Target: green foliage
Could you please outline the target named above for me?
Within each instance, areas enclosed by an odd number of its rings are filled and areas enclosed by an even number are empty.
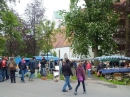
[[[51,51],[52,55],[56,57],[57,55],[56,51]]]
[[[0,34],[4,37],[1,37],[0,41],[2,45],[1,50],[0,48],[0,53],[5,54],[10,54],[11,56],[11,51],[9,51],[7,50],[7,46],[4,44],[7,44],[8,41],[13,42],[11,41],[16,40],[20,42],[21,42],[21,36],[18,32],[17,34],[18,31],[16,30],[19,24],[18,21],[17,16],[13,13],[14,12],[10,10],[7,5],[7,1],[5,0],[0,0],[0,21],[1,19],[0,26],[0,30],[2,33]],[[10,2],[14,2],[15,4],[16,0],[8,0]]]
[[[47,79],[53,79],[54,78],[53,74],[48,74],[47,77]]]
[[[2,19],[1,17],[2,21],[2,25],[1,23],[2,27],[3,36],[4,36],[6,40],[6,44],[10,44],[11,45],[13,41],[17,40],[18,44],[19,42],[19,47],[23,48],[21,47],[23,47],[22,42],[23,42],[21,37],[21,33],[17,30],[17,27],[21,24],[19,24],[17,16],[11,11],[9,10],[7,11],[2,14]],[[13,51],[8,51],[8,47],[5,47],[6,53],[10,53],[8,54],[11,55],[13,54]]]
[[[64,21],[63,21],[66,27],[66,36],[69,37],[70,40],[68,41],[72,42],[73,53],[75,54],[82,55],[89,55],[89,48],[96,48],[100,47],[100,53],[103,55],[112,54],[116,52],[117,50],[116,48],[117,46],[113,39],[113,33],[116,33],[117,25],[117,23],[119,19],[119,15],[115,13],[114,12],[112,8],[113,4],[113,0],[85,0],[83,1],[87,2],[84,9],[80,9],[82,8],[78,6],[77,5],[78,0],[71,0],[70,9],[70,11],[68,12],[62,11],[62,15],[64,16]]]
[[[124,81],[120,81],[112,80],[113,81],[109,80],[106,80],[103,76],[97,77],[97,75],[94,75],[95,77],[99,79],[113,84],[118,85],[127,85],[130,84],[130,80],[127,84],[124,82],[128,79],[124,79]]]
[[[1,35],[0,38],[0,54],[1,56],[5,47],[5,43],[6,41]]]
[[[55,23],[48,20],[45,21],[40,23],[40,25],[38,25],[36,31],[37,29],[37,33],[36,37],[39,37],[39,41],[37,41],[37,44],[40,45],[40,50],[41,50],[45,53],[49,52],[53,47],[53,43],[55,40],[54,36],[53,38],[54,34],[53,31]]]

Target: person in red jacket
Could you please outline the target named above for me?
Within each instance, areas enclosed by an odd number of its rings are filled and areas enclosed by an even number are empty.
[[[88,61],[87,60],[86,71],[87,69],[88,78],[89,80],[91,76],[91,72],[90,74],[92,67],[92,66],[90,62]]]

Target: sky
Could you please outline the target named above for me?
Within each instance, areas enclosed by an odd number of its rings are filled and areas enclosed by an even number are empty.
[[[67,10],[69,9],[69,6],[70,2],[69,1],[71,0],[43,0],[43,6],[45,7],[46,11],[45,10],[45,15],[48,19],[52,19],[53,12],[55,11],[64,9]],[[20,4],[19,2],[16,2],[15,6],[14,4],[8,4],[8,5],[17,11],[20,15],[20,16],[24,17],[24,11],[26,8],[27,4],[31,2],[33,0],[20,0]]]
[[[52,20],[52,16],[54,11],[63,10],[69,10],[69,8],[70,0],[43,0],[43,6],[45,7],[46,11],[45,10],[45,15],[47,19]],[[15,9],[20,15],[20,16],[24,18],[25,14],[24,16],[24,11],[26,8],[27,4],[31,2],[33,0],[20,0],[20,4],[19,2],[16,2],[15,6],[14,4],[8,4],[11,8],[12,6],[14,10]],[[80,0],[79,4],[77,5],[82,5],[83,4],[83,0]]]

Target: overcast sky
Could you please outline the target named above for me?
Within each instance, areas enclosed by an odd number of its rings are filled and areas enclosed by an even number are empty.
[[[64,9],[67,10],[69,9],[70,0],[43,0],[43,4],[46,9],[45,16],[47,16],[47,18],[51,20],[52,18],[53,12],[55,11]],[[9,6],[14,8],[20,15],[24,17],[23,13],[24,15],[24,11],[28,3],[29,3],[33,0],[20,0],[20,3],[16,3],[16,6],[12,5],[14,6],[10,5]],[[79,5],[83,4],[83,1],[82,3],[83,0],[81,0],[80,4]]]
[[[45,16],[47,16],[48,19],[52,19],[53,12],[55,11],[64,9],[67,10],[69,9],[69,3],[70,5],[69,1],[71,0],[43,0],[43,5],[46,9]],[[24,11],[28,3],[29,3],[33,0],[20,0],[20,3],[17,2],[15,6],[14,5],[13,3],[13,5],[11,4],[12,5],[9,4],[10,7],[13,7],[13,9],[15,9],[20,15],[24,17],[23,13],[24,15]]]

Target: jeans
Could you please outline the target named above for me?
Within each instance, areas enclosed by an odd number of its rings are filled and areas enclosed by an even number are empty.
[[[87,70],[88,77],[90,78],[91,77],[90,70]]]
[[[83,82],[82,80],[83,89],[84,93],[86,91],[85,86],[84,80]],[[80,81],[79,80],[75,90],[77,93],[77,90],[80,85]]]
[[[5,80],[6,76],[6,69],[3,69],[2,72],[3,82]]]
[[[43,76],[46,76],[46,68],[42,68],[43,72]]]
[[[34,75],[34,73],[30,72],[30,77],[28,78],[33,79]]]
[[[0,69],[0,83],[3,79],[2,74],[2,69]]]
[[[63,87],[63,90],[66,90],[67,84],[70,90],[72,88],[70,84],[70,76],[65,76],[65,83]]]
[[[24,79],[24,75],[26,71],[27,70],[21,70],[22,76],[21,77],[21,81],[24,82],[25,80]]]
[[[53,68],[50,68],[50,73],[53,74]]]
[[[15,75],[15,70],[10,70],[10,75],[11,83],[15,82],[14,83],[16,82]]]

